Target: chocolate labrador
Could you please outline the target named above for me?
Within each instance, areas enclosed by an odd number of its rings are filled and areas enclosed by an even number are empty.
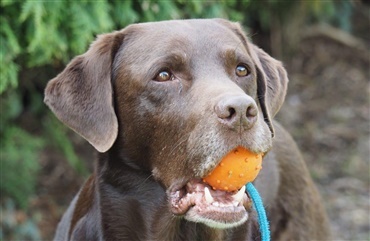
[[[95,171],[76,196],[60,222],[54,240],[191,240],[260,240],[260,234],[255,212],[248,196],[243,190],[231,192],[210,189],[211,198],[206,198],[204,189],[209,186],[201,180],[218,165],[223,156],[237,147],[244,147],[255,153],[264,153],[263,169],[254,183],[263,198],[271,227],[272,240],[328,240],[329,228],[324,210],[318,193],[294,141],[280,125],[272,120],[283,103],[286,92],[288,80],[286,72],[281,63],[250,43],[239,24],[220,19],[167,21],[131,25],[122,30],[99,36],[86,53],[73,59],[63,72],[49,82],[46,88],[45,102],[60,120],[87,140],[99,152]]]

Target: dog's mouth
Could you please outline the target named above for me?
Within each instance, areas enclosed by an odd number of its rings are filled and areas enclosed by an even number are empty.
[[[239,191],[229,192],[218,190],[214,190],[200,179],[192,179],[183,186],[179,188],[173,188],[169,194],[170,207],[172,212],[176,215],[184,215],[185,219],[195,222],[200,222],[214,228],[222,228],[220,229],[235,227],[240,225],[247,221],[248,217],[248,212],[246,211],[251,209],[251,201],[245,192],[245,187],[242,187]]]

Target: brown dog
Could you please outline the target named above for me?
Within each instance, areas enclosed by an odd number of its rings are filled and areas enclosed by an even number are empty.
[[[280,63],[249,42],[238,24],[221,19],[170,21],[132,25],[120,31],[99,36],[86,53],[73,59],[63,72],[50,81],[46,89],[45,102],[61,121],[81,135],[99,151],[98,162],[94,173],[85,184],[75,198],[59,224],[55,240],[231,240],[259,240],[260,234],[254,211],[250,207],[250,201],[246,193],[215,191],[210,188],[211,199],[206,199],[204,189],[207,185],[200,180],[214,169],[224,155],[236,147],[242,146],[256,153],[266,153],[263,162],[263,168],[255,183],[263,198],[271,225],[272,240],[328,240],[329,230],[326,217],[318,194],[300,154],[294,142],[278,123],[271,121],[282,105],[285,96],[288,81],[286,72]]]

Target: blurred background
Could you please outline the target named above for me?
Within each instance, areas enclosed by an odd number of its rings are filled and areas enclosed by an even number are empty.
[[[43,91],[48,80],[56,76],[74,56],[83,53],[98,34],[120,29],[131,23],[173,19],[221,17],[241,22],[253,41],[274,57],[283,61],[290,77],[289,91],[285,103],[277,118],[292,134],[302,151],[312,175],[320,190],[331,221],[334,240],[369,240],[370,224],[369,184],[370,86],[370,10],[368,1],[322,0],[299,1],[291,0],[240,0],[216,1],[180,0],[170,1],[134,0],[118,1],[109,0],[89,1],[20,1],[2,0],[0,4],[0,25],[1,56],[0,101],[1,114],[0,123],[1,195],[0,240],[51,240],[58,221],[83,182],[93,170],[94,150],[87,142],[61,124],[43,103]]]

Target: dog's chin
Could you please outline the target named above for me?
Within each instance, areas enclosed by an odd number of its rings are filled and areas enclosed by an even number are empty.
[[[245,192],[245,188],[240,189],[239,191],[231,192],[227,192],[218,190],[214,190],[208,185],[203,182],[199,179],[193,179],[188,182],[181,188],[170,191],[169,196],[171,211],[176,215],[182,215],[186,220],[194,222],[201,223],[213,228],[224,229],[236,227],[244,223],[248,220],[248,210],[250,210],[251,204],[250,200]]]
[[[222,229],[226,229],[236,227],[244,223],[248,220],[248,213],[244,207],[235,207],[231,206],[219,207],[213,207],[211,206],[207,208],[203,209],[196,206],[192,206],[186,213],[184,217],[186,220],[199,223],[202,223],[212,228]]]

